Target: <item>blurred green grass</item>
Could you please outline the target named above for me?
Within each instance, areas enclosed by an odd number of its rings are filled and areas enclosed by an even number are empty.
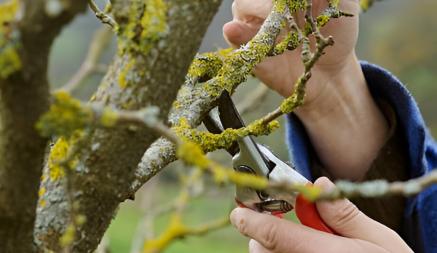
[[[200,237],[188,237],[171,244],[165,252],[169,253],[184,252],[196,253],[205,252],[217,253],[224,252],[243,252],[247,251],[247,239],[240,235],[230,226],[226,228],[211,232],[204,236]],[[226,217],[233,206],[233,192],[230,187],[216,188],[212,190],[208,188],[205,194],[190,201],[183,215],[183,222],[188,226],[194,226],[225,217]],[[120,253],[129,252],[137,227],[143,216],[142,212],[135,203],[131,202],[123,203],[115,219],[112,223],[107,233],[111,252]],[[178,195],[179,190],[178,183],[171,182],[161,182],[148,194],[152,195],[157,206],[161,205],[165,205],[173,201]],[[165,229],[168,224],[170,214],[167,213],[155,218],[154,223],[154,232],[157,236]],[[149,196],[139,196],[147,198]]]
[[[167,253],[204,253],[247,252],[248,239],[239,234],[230,224],[228,227],[215,231],[209,233],[203,236],[190,236],[172,243],[165,251]],[[211,186],[207,185],[208,191],[202,196],[191,200],[184,213],[183,218],[184,223],[188,226],[194,226],[226,217],[234,206],[234,192],[232,187],[221,187],[210,190]],[[112,223],[106,235],[109,241],[109,246],[112,253],[121,253],[130,252],[132,241],[138,225],[143,216],[142,212],[134,202],[123,203],[116,217]],[[150,194],[162,204],[170,203],[177,195],[179,191],[177,184],[169,182],[161,182]],[[158,235],[164,230],[168,224],[170,214],[165,214],[158,217],[154,220],[155,225],[154,229],[155,235]],[[295,220],[294,214],[290,213],[287,217],[287,219]]]

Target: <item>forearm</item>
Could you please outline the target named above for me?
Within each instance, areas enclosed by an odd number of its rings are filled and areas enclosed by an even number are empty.
[[[327,71],[325,66],[323,71],[320,66],[313,69],[313,77],[308,85],[313,85],[314,82],[326,82],[318,96],[307,102],[295,112],[300,119],[304,125],[319,159],[334,177],[355,180],[359,180],[363,178],[381,148],[387,140],[388,124],[369,92],[365,79],[355,55],[352,55],[333,75],[331,70]]]

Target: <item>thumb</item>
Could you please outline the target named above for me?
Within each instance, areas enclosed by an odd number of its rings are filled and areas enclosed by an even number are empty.
[[[242,45],[247,43],[254,36],[255,36],[258,31],[259,27],[257,27],[251,26],[244,22],[238,20],[234,20],[227,23],[223,26],[223,34],[225,39],[232,47],[237,48]]]
[[[387,249],[391,252],[399,252],[400,246],[405,246],[404,249],[408,249],[408,247],[398,234],[384,225],[370,218],[363,213],[350,201],[346,199],[342,199],[333,202],[323,201],[316,204],[321,217],[326,223],[330,227],[339,234],[346,237],[364,240],[375,244]],[[314,183],[326,191],[328,191],[336,186],[328,179],[323,176]]]

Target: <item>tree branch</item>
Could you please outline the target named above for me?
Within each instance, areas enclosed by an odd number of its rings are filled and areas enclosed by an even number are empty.
[[[92,11],[94,12],[96,17],[104,24],[105,24],[109,25],[112,29],[116,29],[118,28],[118,24],[115,22],[113,18],[103,11],[101,11],[97,4],[96,4],[94,0],[88,0],[88,3]]]
[[[180,90],[174,107],[169,116],[169,120],[173,126],[179,125],[181,119],[185,120],[189,126],[194,127],[198,126],[201,122],[202,118],[215,106],[216,101],[224,89],[232,92],[240,84],[245,81],[247,75],[251,73],[252,69],[266,57],[273,48],[277,37],[284,25],[285,13],[286,10],[280,10],[276,4],[274,8],[255,37],[247,44],[229,54],[217,74],[217,76],[203,84],[192,85],[194,79],[198,80],[201,76],[187,76],[185,85]],[[176,159],[174,147],[171,143],[163,139],[159,139],[145,152],[136,172],[136,178],[132,186],[132,191],[136,191],[146,182],[163,168]]]

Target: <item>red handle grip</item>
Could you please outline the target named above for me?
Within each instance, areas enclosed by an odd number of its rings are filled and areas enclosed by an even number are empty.
[[[304,195],[299,194],[296,199],[295,210],[296,214],[298,218],[302,224],[317,230],[333,234],[336,234],[332,229],[327,226],[320,216],[316,207],[315,204],[307,200],[302,196]]]

